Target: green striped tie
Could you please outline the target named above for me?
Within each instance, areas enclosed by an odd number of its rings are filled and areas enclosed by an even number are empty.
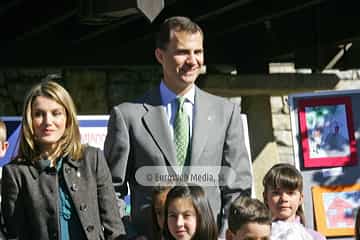
[[[179,166],[183,166],[185,162],[187,156],[189,141],[189,127],[188,116],[185,111],[184,108],[185,96],[184,98],[183,96],[176,99],[178,104],[178,110],[175,117],[174,128],[174,140],[176,148],[176,153],[177,163]]]

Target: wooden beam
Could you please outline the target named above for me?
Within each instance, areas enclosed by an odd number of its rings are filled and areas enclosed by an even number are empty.
[[[264,23],[265,21],[280,18],[287,15],[293,14],[297,12],[305,9],[314,7],[324,2],[329,1],[327,0],[314,0],[310,1],[306,1],[300,4],[294,4],[291,2],[286,1],[289,3],[289,7],[285,9],[283,9],[276,11],[273,9],[263,15],[257,16],[256,15],[252,18],[247,21],[241,21],[240,19],[238,24],[232,24],[231,27],[227,28],[220,29],[215,34],[214,32],[214,36],[220,36],[234,32],[236,32],[243,28],[250,27],[248,26]],[[240,10],[245,11],[249,11],[254,13],[258,12],[254,9],[247,9],[245,8]],[[279,6],[284,7],[282,6],[286,4],[279,4]],[[236,14],[236,11],[235,14],[239,15],[239,10]]]
[[[130,16],[125,18],[121,20],[111,24],[109,24],[95,31],[90,32],[82,36],[78,39],[71,42],[71,43],[76,45],[77,44],[83,43],[85,41],[91,40],[109,31],[115,30],[116,29],[123,25],[129,24],[132,22],[137,20],[141,18],[141,16],[139,15],[132,15]]]
[[[0,16],[4,15],[5,14],[11,9],[18,6],[19,5],[24,1],[22,0],[13,0],[7,3],[3,4],[0,5]]]
[[[71,17],[75,15],[77,13],[77,9],[72,9],[65,12],[60,16],[57,16],[51,19],[50,19],[45,23],[39,26],[35,26],[34,28],[27,32],[24,32],[21,36],[17,36],[15,40],[16,41],[22,41],[33,36],[41,33],[49,29],[55,25],[59,24]]]
[[[334,74],[285,74],[269,74],[233,75],[219,75],[211,74],[202,76],[199,80],[199,86],[214,94],[228,97],[258,95],[286,95],[290,93],[334,89],[339,82],[339,78]]]

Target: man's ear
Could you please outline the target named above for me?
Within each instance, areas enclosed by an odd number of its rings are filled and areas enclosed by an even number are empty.
[[[234,234],[228,229],[227,228],[225,236],[226,238],[224,239],[228,240],[232,240],[234,238]]]
[[[162,49],[158,48],[156,48],[155,51],[155,56],[158,62],[161,64],[163,63],[164,54]]]

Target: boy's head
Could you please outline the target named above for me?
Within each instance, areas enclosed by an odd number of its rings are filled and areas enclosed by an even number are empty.
[[[7,136],[6,126],[4,122],[1,119],[0,122],[0,158],[5,156],[6,151],[8,147]]]
[[[269,211],[267,207],[261,201],[247,197],[239,197],[232,203],[229,210],[228,225],[229,227],[226,232],[226,240],[265,240],[270,239],[271,227],[271,216]]]

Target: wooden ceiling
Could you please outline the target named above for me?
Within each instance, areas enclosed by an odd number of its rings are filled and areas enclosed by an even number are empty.
[[[340,45],[352,44],[344,56],[334,63],[334,68],[359,68],[358,41],[360,34],[360,23],[359,4],[357,0],[279,0],[273,1],[261,0],[220,0],[212,1],[190,0],[164,0],[164,8],[152,23],[139,11],[128,8],[120,18],[90,19],[84,15],[84,2],[89,1],[95,2],[101,0],[65,0],[57,1],[35,0],[31,1],[21,0],[3,0],[0,6],[0,68],[14,67],[73,66],[98,66],[143,65],[155,64],[154,51],[154,35],[159,25],[165,18],[176,15],[187,16],[196,21],[205,31],[205,51],[206,63],[209,69],[215,69],[219,66],[232,66],[237,68],[239,72],[260,73],[267,72],[267,64],[272,61],[279,62],[295,62],[297,68],[306,67],[321,71],[341,49]],[[116,0],[131,3],[137,0]]]

